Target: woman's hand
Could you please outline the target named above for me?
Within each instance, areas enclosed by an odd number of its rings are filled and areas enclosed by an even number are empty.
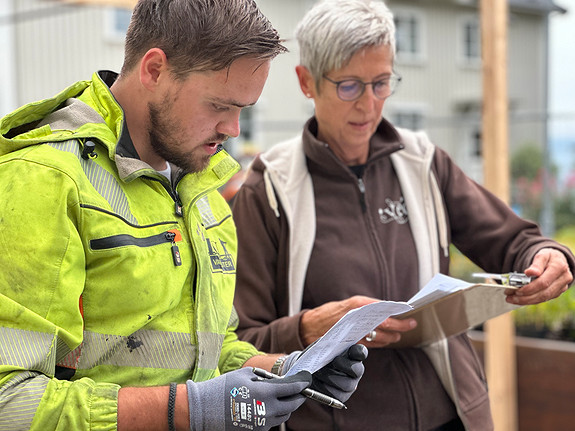
[[[302,315],[300,323],[300,336],[305,346],[309,345],[325,334],[335,323],[349,311],[379,300],[371,297],[357,295],[341,301],[331,301],[313,309],[307,311]],[[401,333],[415,328],[416,324],[415,319],[397,320],[399,319],[388,318],[375,329],[375,337],[370,341],[362,339],[359,343],[369,347],[384,347],[391,343],[399,341],[401,337]]]
[[[531,283],[516,290],[512,289],[506,289],[507,298],[507,302],[518,305],[525,305],[536,304],[556,298],[565,291],[573,281],[573,277],[566,259],[563,253],[558,250],[550,248],[544,248],[536,254],[530,267],[525,270],[525,274],[535,278]]]

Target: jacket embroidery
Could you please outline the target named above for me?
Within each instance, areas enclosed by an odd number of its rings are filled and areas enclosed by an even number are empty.
[[[385,209],[381,208],[378,209],[379,216],[381,223],[386,224],[394,221],[401,225],[408,223],[408,211],[402,196],[399,201],[394,201],[389,198],[385,199],[387,206]]]

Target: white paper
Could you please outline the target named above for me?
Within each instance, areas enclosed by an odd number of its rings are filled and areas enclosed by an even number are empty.
[[[473,283],[469,283],[461,280],[438,273],[415,295],[406,302],[415,308],[416,308],[431,302],[442,297],[446,296],[451,293],[461,290],[473,285]]]
[[[358,342],[381,323],[389,317],[411,310],[411,306],[404,302],[378,301],[350,311],[346,314],[320,338],[305,349],[298,359],[285,376],[293,375],[303,370],[313,373],[325,366],[336,357]]]

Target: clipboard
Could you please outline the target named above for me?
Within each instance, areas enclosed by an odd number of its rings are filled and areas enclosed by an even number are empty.
[[[445,338],[458,335],[490,319],[518,308],[520,306],[506,303],[504,291],[508,289],[518,289],[514,287],[496,284],[485,284],[481,283],[469,286],[447,294],[399,315],[393,317],[399,319],[414,318],[418,324],[413,330],[402,333],[400,341],[390,344],[388,348],[422,347]]]

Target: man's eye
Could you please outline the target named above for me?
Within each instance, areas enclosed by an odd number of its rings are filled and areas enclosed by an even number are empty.
[[[228,110],[229,108],[226,106],[214,104],[212,105],[214,110],[220,112],[224,112]]]

